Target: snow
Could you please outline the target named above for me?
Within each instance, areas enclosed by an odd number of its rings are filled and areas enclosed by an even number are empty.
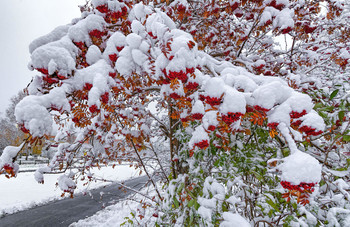
[[[205,113],[204,109],[204,105],[202,101],[198,100],[197,100],[193,106],[192,109],[191,113],[193,114],[197,113],[202,114],[204,115]]]
[[[294,185],[298,185],[303,182],[306,183],[318,183],[321,179],[321,170],[322,168],[318,161],[310,155],[300,151],[294,153],[283,159],[285,161],[277,168],[282,171],[281,181],[286,181],[291,183]]]
[[[221,96],[224,92],[225,84],[222,78],[211,78],[205,82],[203,89],[205,90],[205,94],[211,97],[213,97],[220,98]]]
[[[75,68],[75,58],[77,54],[77,48],[67,37],[63,37],[63,38],[55,42],[49,43],[45,45],[39,47],[32,52],[30,66],[34,68],[40,69],[41,68],[45,69],[49,69],[49,65],[50,63],[50,75],[57,70],[59,75],[66,76],[72,72]]]
[[[220,227],[251,227],[250,223],[247,220],[237,213],[223,212],[223,217],[224,221],[220,224]]]
[[[95,45],[91,45],[88,49],[87,53],[86,54],[86,62],[90,65],[94,64],[95,63],[100,59],[101,59],[101,54],[102,56],[100,49]]]
[[[77,23],[69,28],[68,33],[69,38],[73,41],[76,42],[83,42],[89,46],[93,43],[92,42],[88,33],[94,30],[103,31],[103,30],[106,25],[106,23],[103,17],[94,14],[90,14],[85,18],[81,20]]]
[[[207,140],[209,143],[209,137],[207,133],[203,127],[204,126],[198,126],[195,130],[192,135],[192,137],[189,143],[190,148],[194,148],[194,145],[197,143]]]
[[[300,118],[303,122],[302,122],[301,126],[310,126],[314,128],[318,131],[323,131],[325,128],[325,124],[323,118],[321,116],[320,117],[316,111],[312,110],[311,112],[304,116]]]
[[[132,219],[131,213],[134,213],[134,216],[139,211],[143,210],[142,205],[138,201],[142,200],[147,203],[151,202],[141,195],[143,194],[147,194],[150,196],[155,196],[156,194],[152,186],[150,189],[145,188],[140,190],[140,194],[135,194],[130,196],[126,199],[117,203],[114,205],[109,206],[90,217],[83,219],[71,224],[70,227],[93,227],[97,226],[102,227],[109,227],[120,226],[127,221],[126,217]],[[144,226],[154,226],[157,219],[156,217],[153,217],[154,205],[150,208],[146,209],[144,214],[145,218],[138,221],[143,221]],[[158,189],[160,186],[158,183],[157,185]]]
[[[0,194],[5,196],[0,196],[0,216],[5,213],[9,214],[31,208],[31,207],[47,203],[55,200],[62,199],[61,195],[62,193],[61,189],[56,187],[57,178],[63,176],[62,174],[45,174],[45,184],[39,184],[34,178],[34,173],[26,173],[19,173],[16,178],[8,179],[4,177],[0,177]],[[96,167],[91,171],[95,176],[114,181],[121,181],[126,180],[132,177],[138,176],[138,172],[134,168],[127,165],[117,165],[114,169],[111,167],[103,167],[99,171]],[[92,181],[89,186],[83,186],[84,181],[78,181],[77,188],[75,194],[81,193],[87,190],[98,188],[110,184],[110,183],[98,181]]]
[[[268,83],[258,87],[253,93],[252,95],[254,98],[254,104],[267,109],[271,109],[273,107],[277,104],[281,104],[283,102],[288,98],[289,98],[293,90],[289,87],[285,86],[281,83],[277,81],[269,83]]]
[[[230,112],[235,113],[240,113],[244,114],[246,111],[246,101],[244,95],[236,90],[236,89],[226,86],[225,93],[223,100],[223,102],[220,107],[220,112],[224,114],[226,114]]]
[[[279,12],[278,13],[276,17],[274,21],[273,19],[273,23],[274,27],[278,27],[281,30],[288,28],[293,28],[294,26],[294,21],[293,19],[294,13],[291,9],[287,8],[286,8]]]
[[[45,107],[38,103],[38,97],[34,96],[27,96],[16,106],[15,113],[16,119],[20,124],[24,124],[24,127],[29,130],[34,137],[40,137],[45,134],[50,135],[52,130],[52,126],[53,122],[51,116]]]
[[[32,54],[35,49],[46,44],[56,41],[60,39],[68,33],[68,28],[69,30],[70,25],[64,25],[56,28],[51,32],[46,35],[40,37],[31,42],[29,46],[29,52]]]

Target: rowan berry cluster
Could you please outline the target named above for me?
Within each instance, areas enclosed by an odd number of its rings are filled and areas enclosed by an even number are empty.
[[[307,183],[303,182],[297,185],[294,185],[287,181],[281,181],[280,184],[281,184],[283,188],[290,190],[294,190],[302,192],[309,191],[313,192],[314,190],[315,183]]]
[[[201,149],[207,149],[205,148],[209,147],[209,143],[208,140],[203,140],[203,141],[196,143],[193,145],[199,147]]]
[[[242,115],[243,117],[243,114],[239,112],[235,113],[231,112],[226,113],[228,114],[222,116],[222,120],[228,125],[229,125],[239,120]]]

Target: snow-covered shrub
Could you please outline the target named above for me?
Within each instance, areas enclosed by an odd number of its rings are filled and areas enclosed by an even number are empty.
[[[346,72],[339,73],[338,81],[344,82],[339,89],[331,91],[322,86],[330,81],[320,81],[321,91],[305,94],[310,87],[304,88],[305,83],[311,84],[308,71],[320,72],[306,63],[311,56],[317,65],[324,60],[325,50],[316,56],[305,50],[318,43],[324,45],[325,33],[313,33],[318,29],[313,25],[304,23],[308,20],[325,23],[332,17],[345,18],[348,11],[334,2],[329,2],[329,17],[323,17],[317,3],[284,0],[211,2],[207,1],[183,1],[144,3],[110,0],[96,0],[82,13],[82,17],[44,37],[37,39],[31,46],[32,59],[29,67],[40,72],[28,87],[29,95],[18,104],[15,112],[18,124],[25,133],[29,133],[28,143],[51,133],[52,121],[60,126],[56,139],[57,151],[49,165],[38,170],[35,176],[40,183],[44,182],[43,173],[65,169],[68,173],[58,180],[60,188],[71,195],[76,187],[74,167],[89,180],[93,179],[90,169],[115,161],[129,160],[146,173],[154,187],[157,195],[144,209],[153,209],[157,225],[192,226],[228,226],[233,223],[244,225],[321,225],[327,223],[344,223],[348,220],[349,198],[348,159],[349,123],[349,99]],[[8,147],[0,158],[0,171],[8,176],[16,176],[17,167],[14,163],[20,148]],[[344,46],[339,56],[335,54],[339,48],[334,47],[328,67],[346,70],[348,49]],[[285,52],[276,46],[275,37],[283,34],[293,36],[293,45]],[[135,218],[142,224],[145,213],[141,208]],[[154,176],[160,176],[164,190],[157,188]],[[326,98],[340,103],[328,103],[320,101],[322,91]]]

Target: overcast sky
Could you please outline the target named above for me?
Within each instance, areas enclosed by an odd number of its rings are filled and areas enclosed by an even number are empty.
[[[69,23],[72,19],[80,16],[80,12],[78,5],[84,4],[86,0],[0,0],[0,79],[0,112],[4,113],[9,103],[9,99],[15,95],[29,83],[35,72],[30,71],[27,67],[30,57],[28,47],[31,41],[38,37],[47,34],[57,26]]]

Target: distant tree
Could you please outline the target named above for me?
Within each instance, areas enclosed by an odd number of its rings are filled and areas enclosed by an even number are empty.
[[[18,122],[16,122],[15,113],[15,108],[18,103],[27,95],[25,91],[26,90],[20,90],[15,96],[11,97],[9,106],[8,107],[5,112],[6,117],[10,120],[9,121],[15,124]]]

